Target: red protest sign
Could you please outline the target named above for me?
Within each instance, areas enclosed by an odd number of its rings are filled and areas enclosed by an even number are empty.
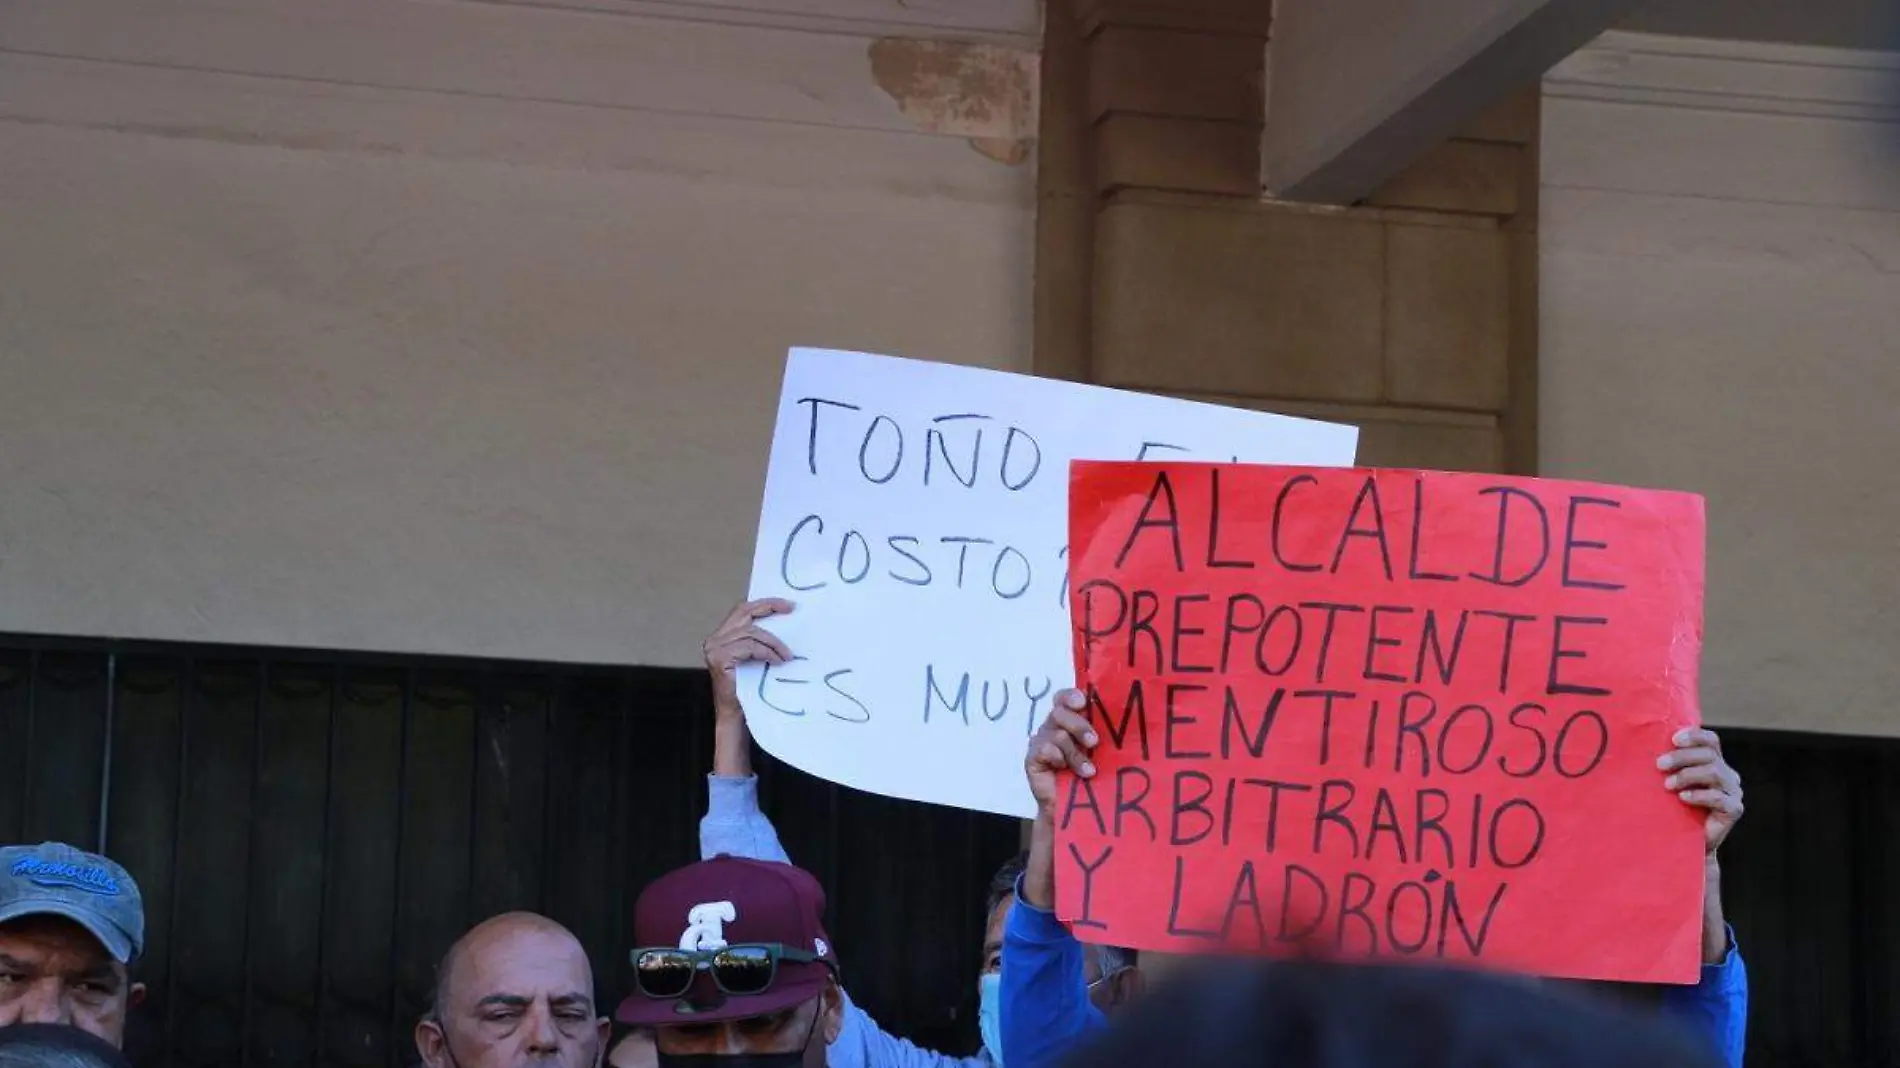
[[[1683,983],[1697,978],[1703,869],[1700,818],[1665,788],[1656,764],[1678,729],[1696,723],[1704,573],[1704,507],[1695,495],[1484,475],[1229,465],[1076,463],[1071,472],[1071,602],[1078,676],[1100,737],[1093,781],[1070,777],[1057,804],[1057,911],[1084,939],[1145,949],[1279,951],[1318,946],[1349,955],[1420,957],[1578,978]]]

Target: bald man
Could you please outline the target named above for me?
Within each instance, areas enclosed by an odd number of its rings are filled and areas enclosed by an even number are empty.
[[[548,918],[529,913],[508,913],[478,924],[451,947],[437,967],[435,1000],[429,1013],[415,1028],[415,1043],[425,1064],[431,1068],[598,1068],[611,1024],[595,1010],[591,968],[583,947],[568,930]]]

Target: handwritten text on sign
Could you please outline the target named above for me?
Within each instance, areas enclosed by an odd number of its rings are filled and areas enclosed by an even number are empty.
[[[1058,810],[1058,910],[1087,939],[1143,948],[1281,950],[1317,943],[1351,955],[1422,956],[1568,977],[1689,983],[1697,976],[1702,870],[1700,821],[1665,788],[1655,763],[1676,730],[1697,722],[1704,523],[1700,497],[1576,483],[1428,472],[1098,463],[1075,465],[1071,492],[1074,654],[1102,739],[1093,782],[1070,778]]]
[[[791,598],[798,610],[769,623],[801,660],[766,671],[753,667],[739,679],[749,724],[764,749],[807,772],[874,793],[1013,815],[1034,811],[1020,767],[1027,738],[1069,678],[1066,481],[1071,458],[1135,459],[1153,455],[1344,465],[1352,462],[1357,431],[1348,427],[963,367],[850,353],[801,349],[791,352],[781,395],[752,575],[751,595]]]

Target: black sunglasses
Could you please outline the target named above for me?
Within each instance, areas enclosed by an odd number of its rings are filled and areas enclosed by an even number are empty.
[[[781,960],[796,963],[830,963],[821,956],[777,943],[732,945],[715,951],[691,951],[674,948],[645,948],[632,951],[636,989],[647,998],[663,1000],[685,997],[699,972],[709,972],[719,990],[730,996],[745,996],[763,993],[772,987]]]

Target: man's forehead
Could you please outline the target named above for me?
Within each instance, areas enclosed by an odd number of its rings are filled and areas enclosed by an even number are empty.
[[[456,960],[451,986],[457,1000],[472,1004],[497,997],[558,999],[576,994],[592,999],[592,976],[587,957],[581,947],[564,932],[528,929],[496,931],[465,947]]]
[[[95,935],[73,920],[44,912],[37,912],[28,916],[19,916],[0,925],[0,946],[35,946],[43,951],[78,952],[112,961],[112,955]]]
[[[74,962],[90,966],[113,966],[117,964],[105,946],[85,927],[65,917],[47,914],[33,914],[0,923],[0,952],[17,958],[31,957],[36,959],[54,955],[73,958]]]

